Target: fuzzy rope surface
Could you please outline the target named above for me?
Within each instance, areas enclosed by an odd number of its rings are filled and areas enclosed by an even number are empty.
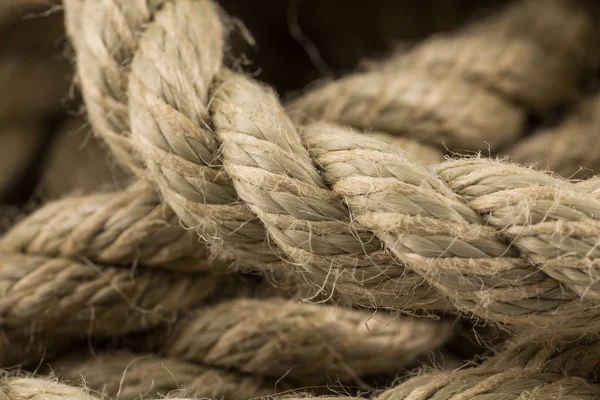
[[[253,373],[277,379],[284,377],[309,385],[327,383],[329,377],[332,381],[348,382],[363,376],[399,370],[427,352],[437,348],[449,339],[452,326],[447,322],[413,319],[400,319],[384,314],[376,314],[341,308],[298,303],[281,299],[234,299],[203,308],[193,314],[179,320],[162,335],[149,337],[148,347],[143,349],[188,361],[221,367],[245,373]]]
[[[196,234],[191,231],[186,231],[179,226],[177,217],[169,207],[163,203],[151,185],[141,182],[124,191],[67,198],[47,203],[14,226],[0,239],[0,252],[14,252],[51,257],[64,257],[76,259],[86,259],[98,263],[110,265],[139,265],[145,267],[157,267],[184,272],[194,272],[215,270],[226,271],[227,267],[214,261],[210,262],[208,250],[199,241]]]
[[[300,121],[326,121],[343,123],[360,128],[371,128],[412,137],[454,150],[498,149],[512,142],[523,133],[525,111],[536,112],[550,109],[569,100],[574,84],[582,73],[599,62],[594,47],[600,37],[600,31],[595,23],[599,10],[594,2],[556,0],[540,2],[533,0],[515,2],[502,12],[463,30],[455,36],[435,37],[418,45],[411,51],[386,60],[371,71],[354,74],[310,91],[293,103],[290,108]]]
[[[262,266],[283,257],[318,287],[335,290],[357,304],[397,309],[448,309],[448,301],[467,312],[485,319],[515,325],[554,326],[587,326],[596,331],[596,312],[590,303],[595,297],[595,226],[600,204],[577,186],[528,169],[484,160],[445,162],[428,171],[402,153],[366,137],[318,126],[299,131],[287,116],[273,93],[244,76],[221,67],[222,31],[219,14],[210,2],[181,1],[165,3],[139,37],[130,67],[128,101],[133,142],[148,165],[148,174],[158,183],[165,198],[186,225],[199,227],[199,233],[226,255],[252,258]],[[494,182],[476,199],[482,185],[473,179],[492,170],[498,175],[481,178]],[[353,159],[327,159],[345,152],[353,152]],[[191,23],[194,14],[207,23]],[[388,221],[402,221],[391,226]]]
[[[224,265],[205,263],[206,247],[176,225],[177,218],[196,231],[218,257],[265,271],[283,271],[309,283],[314,290],[352,305],[413,312],[459,312],[482,320],[509,325],[517,335],[530,327],[561,330],[573,327],[582,334],[599,332],[597,249],[600,190],[596,180],[578,184],[521,166],[478,158],[429,164],[398,149],[388,138],[360,135],[345,127],[325,124],[297,125],[285,112],[274,92],[223,65],[227,23],[217,6],[207,0],[131,2],[127,1],[66,0],[68,28],[78,57],[78,74],[92,123],[125,166],[156,183],[165,205],[151,186],[110,196],[58,202],[24,221],[0,241],[0,249],[20,267],[7,268],[0,312],[2,327],[19,332],[32,329],[31,321],[44,322],[37,334],[47,332],[82,337],[90,330],[103,337],[148,329],[195,307],[214,292],[220,277],[186,272],[219,270]],[[526,115],[548,113],[572,100],[572,89],[586,70],[599,62],[589,55],[598,38],[593,2],[552,0],[542,7],[535,1],[517,2],[497,16],[452,36],[427,40],[410,53],[311,92],[294,104],[302,121],[317,119],[417,137],[438,147],[442,142],[454,148],[478,149],[485,140],[502,149],[522,133]],[[400,341],[402,321],[390,321],[379,331],[343,315],[339,325],[307,307],[277,299],[255,300],[238,299],[203,307],[202,313],[177,321],[160,349],[161,354],[235,370],[278,378],[287,373],[297,380],[318,381],[326,373],[341,379],[397,368],[407,354],[446,339],[431,328],[413,331],[408,342]],[[544,346],[525,352],[520,341],[479,368],[418,376],[372,397],[376,399],[542,399],[553,398],[592,399],[600,396],[599,388],[576,376],[590,377],[592,360],[584,359],[579,369],[566,359],[582,353],[580,347],[566,345],[562,335],[558,357]],[[214,390],[202,379],[201,395],[250,396],[263,393],[260,383],[221,376]],[[193,388],[206,369],[188,369],[183,360],[170,359]],[[64,257],[110,264],[142,266],[134,272],[112,267],[92,268]],[[12,378],[5,380],[7,399],[39,396],[35,390],[23,396]],[[75,206],[77,219],[66,223],[52,214]],[[596,342],[579,338],[576,342],[593,352]],[[299,351],[285,352],[288,334]],[[80,396],[62,387],[55,395]],[[164,267],[181,272],[164,272],[153,267]],[[145,310],[132,316],[130,308]],[[132,397],[141,390],[132,385]],[[302,324],[305,319],[322,325]]]
[[[241,375],[228,371],[187,362],[174,358],[167,358],[149,354],[142,355],[123,351],[101,353],[93,356],[83,353],[68,354],[50,363],[51,373],[67,383],[78,384],[82,383],[99,397],[103,395],[124,400],[133,400],[143,398],[161,398],[166,395],[170,397],[215,398],[230,400],[247,399],[261,397],[276,393],[276,388],[285,390],[286,386],[255,375]]]
[[[200,275],[187,275],[156,271],[131,271],[124,269],[105,267],[97,267],[63,258],[52,258],[22,254],[2,254],[0,261],[0,328],[24,332],[41,331],[48,333],[77,335],[84,337],[91,335],[116,335],[150,328],[168,320],[178,313],[196,306],[213,293],[220,276]]]

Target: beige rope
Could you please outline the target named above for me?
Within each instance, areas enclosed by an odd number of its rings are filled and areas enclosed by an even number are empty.
[[[554,128],[542,130],[519,142],[508,152],[515,162],[533,164],[538,168],[547,169],[569,178],[579,178],[592,176],[599,171],[600,161],[599,150],[600,140],[600,96],[595,95],[586,99],[567,115],[566,119],[559,125]]]
[[[511,143],[523,133],[525,112],[547,110],[567,101],[578,77],[591,65],[597,65],[598,59],[589,60],[600,37],[600,31],[594,21],[598,11],[592,2],[554,0],[541,2],[524,0],[516,2],[499,14],[465,29],[457,35],[426,40],[412,51],[387,60],[372,71],[353,74],[310,91],[289,106],[300,121],[322,120],[343,123],[360,128],[370,128],[409,136],[457,151],[470,150],[496,151]]]
[[[386,136],[371,137],[330,125],[295,126],[272,91],[222,66],[224,25],[220,11],[208,0],[133,2],[123,1],[67,0],[69,28],[78,56],[79,77],[92,122],[122,162],[138,175],[154,179],[167,204],[162,204],[152,185],[134,186],[124,192],[60,201],[38,210],[0,241],[5,267],[0,268],[0,326],[21,340],[25,334],[83,337],[120,335],[147,329],[175,319],[174,328],[158,347],[162,354],[180,358],[149,359],[138,374],[156,372],[156,379],[168,379],[157,363],[171,364],[192,390],[179,395],[249,397],[268,393],[261,378],[241,377],[240,373],[259,373],[275,379],[284,375],[305,382],[322,382],[326,376],[347,380],[365,374],[394,371],[446,339],[447,332],[429,321],[390,320],[375,328],[362,312],[292,303],[279,299],[221,301],[183,319],[177,317],[214,295],[219,278],[193,272],[227,268],[222,264],[206,262],[206,247],[177,226],[177,218],[196,230],[220,257],[278,273],[283,265],[327,295],[332,292],[351,305],[382,307],[398,311],[458,311],[484,320],[512,325],[518,340],[479,368],[418,376],[376,395],[372,399],[540,399],[555,398],[590,399],[600,396],[599,388],[580,379],[594,374],[596,338],[584,334],[598,332],[597,240],[600,199],[597,180],[576,184],[529,168],[483,159],[448,161],[426,168],[439,154],[427,147],[421,162],[396,148]],[[315,96],[316,118],[394,133],[403,132],[433,142],[475,150],[487,138],[494,147],[505,146],[522,131],[525,113],[545,113],[570,101],[581,76],[599,61],[587,55],[598,37],[592,2],[551,0],[544,8],[534,1],[519,2],[504,13],[447,39],[435,38],[377,69],[330,85],[343,88],[318,103],[318,89],[296,103]],[[51,382],[7,377],[0,385],[0,400],[44,397],[87,399],[89,395]],[[533,326],[561,332],[546,345],[525,349],[542,336],[519,337]],[[187,274],[140,268],[133,271],[84,264],[86,259],[105,264],[162,267]],[[142,393],[146,384],[134,373],[132,382],[118,379],[132,397]],[[117,378],[97,376],[93,388],[109,385],[114,394]],[[482,49],[497,54],[505,56],[495,65],[488,65]],[[117,371],[134,356],[107,358]],[[211,364],[238,372],[214,371],[182,360]],[[348,81],[365,96],[354,103]],[[16,346],[14,354],[41,356],[37,348],[30,353]],[[47,344],[51,351],[60,350],[61,342]],[[576,153],[568,169],[583,159]],[[168,386],[149,396],[162,395],[172,387]],[[577,327],[576,337],[565,328]]]
[[[270,395],[287,388],[285,384],[273,381],[254,375],[242,375],[216,368],[202,366],[172,358],[159,357],[151,354],[143,355],[122,351],[100,353],[92,356],[83,352],[68,354],[50,363],[52,374],[64,382],[75,384],[83,384],[99,397],[103,395],[122,400],[133,400],[143,398],[153,398],[158,399],[168,395],[168,397],[215,398],[232,400],[255,398]]]
[[[149,343],[143,349],[188,361],[276,378],[285,377],[307,385],[324,384],[331,382],[348,382],[363,376],[399,371],[424,354],[439,347],[450,338],[451,324],[423,319],[398,319],[383,313],[376,314],[341,308],[297,303],[287,300],[273,298],[260,300],[250,299],[234,299],[203,308],[193,314],[179,320],[162,335],[149,337]]]
[[[2,254],[0,270],[0,328],[17,331],[26,335],[32,332],[78,335],[83,338],[91,335],[106,336],[115,335],[147,329],[173,318],[176,314],[196,306],[214,292],[219,276],[197,275],[185,275],[155,271],[130,271],[123,269],[105,267],[99,268],[92,265],[80,263],[64,258],[51,258],[21,254]]]
[[[573,185],[526,169],[483,160],[441,163],[437,168],[440,178],[419,166],[402,153],[348,132],[314,128],[302,138],[272,92],[243,76],[224,69],[219,72],[221,58],[219,16],[210,1],[181,1],[165,3],[140,35],[130,68],[128,100],[134,143],[148,164],[148,174],[158,182],[164,197],[187,225],[197,227],[202,237],[219,246],[223,254],[252,259],[261,266],[284,256],[320,288],[330,286],[357,304],[398,309],[447,309],[446,297],[463,310],[486,319],[518,325],[552,326],[559,325],[586,325],[597,315],[589,301],[594,298],[594,273],[593,230],[567,230],[564,226],[595,225],[597,201]],[[494,171],[500,179],[489,190],[498,192],[498,207],[510,197],[516,185],[530,197],[507,209],[499,208],[500,217],[487,215],[496,207],[481,200],[471,202],[471,188],[462,186],[453,173],[471,169],[479,174]],[[359,165],[350,159],[328,167],[321,153],[349,150],[327,147],[340,145],[355,150]],[[529,222],[524,216],[532,212],[546,214],[556,201],[565,205],[549,217],[557,221],[540,225],[539,217]],[[395,219],[379,218],[373,211],[388,210]],[[560,225],[560,237],[546,232]],[[274,243],[268,243],[260,219]],[[156,45],[158,39],[174,47]],[[352,185],[336,183],[351,178]],[[322,164],[321,174],[312,163]],[[192,15],[207,21],[198,24]],[[391,227],[388,221],[404,221]],[[222,151],[222,169],[217,151]],[[371,171],[366,163],[379,166]],[[307,139],[310,155],[302,141]],[[372,190],[381,181],[381,189]],[[518,177],[515,182],[506,175]]]
[[[0,252],[16,252],[51,257],[65,257],[91,260],[96,263],[111,265],[139,265],[147,267],[159,267],[184,272],[213,271],[227,271],[227,266],[214,261],[209,261],[208,249],[199,242],[196,233],[180,228],[176,215],[161,200],[153,188],[143,182],[124,191],[67,198],[48,203],[22,220],[8,231],[0,240]]]

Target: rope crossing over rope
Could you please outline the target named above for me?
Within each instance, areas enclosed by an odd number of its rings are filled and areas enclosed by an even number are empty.
[[[244,399],[277,394],[294,399],[298,388],[318,396],[329,382],[364,385],[364,376],[399,372],[449,341],[457,315],[502,328],[510,338],[505,346],[477,366],[453,371],[424,372],[369,394],[371,400],[558,399],[600,399],[596,375],[600,318],[600,180],[572,181],[555,175],[584,174],[581,163],[595,169],[598,159],[592,147],[599,128],[597,95],[572,106],[582,81],[600,66],[598,5],[585,0],[516,1],[494,15],[451,34],[434,36],[361,72],[312,88],[284,108],[274,91],[227,65],[227,36],[232,23],[212,0],[64,0],[67,32],[75,51],[77,76],[92,127],[137,182],[125,190],[62,199],[46,204],[14,225],[0,239],[0,366],[35,363],[48,353],[47,373],[57,379],[6,376],[0,379],[0,400],[45,398],[87,400],[104,394],[119,399],[171,397]],[[523,163],[536,163],[551,155],[547,164],[527,166],[479,156],[442,159],[442,149],[476,151],[489,148]],[[546,117],[561,107],[570,108],[562,123],[524,138],[529,116]],[[257,298],[235,294],[240,271],[258,273]],[[70,344],[86,342],[107,347],[90,357]],[[332,399],[355,399],[356,391]],[[279,279],[284,287],[270,288]],[[579,141],[569,145],[574,132]]]

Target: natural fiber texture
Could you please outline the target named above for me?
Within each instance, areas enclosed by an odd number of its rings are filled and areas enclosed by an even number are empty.
[[[189,309],[199,304],[212,293],[218,281],[218,276],[198,275],[193,276],[154,271],[132,271],[80,263],[64,258],[53,258],[16,254],[2,254],[0,261],[0,327],[27,333],[33,331],[49,333],[78,335],[84,337],[91,335],[114,335],[147,329],[172,318],[179,312]]]
[[[541,2],[532,0],[516,2],[503,12],[477,24],[452,37],[435,38],[425,41],[410,52],[393,57],[371,71],[355,74],[308,92],[289,107],[302,120],[323,120],[348,124],[360,128],[371,128],[409,136],[454,150],[498,149],[510,143],[523,132],[524,112],[550,109],[568,100],[572,88],[578,77],[590,64],[588,58],[600,37],[600,31],[594,22],[597,10],[592,2],[554,0]]]
[[[438,174],[417,165],[404,155],[373,140],[322,125],[316,125],[307,129],[304,135],[328,182],[336,192],[341,194],[353,212],[356,222],[374,231],[402,261],[455,301],[457,305],[485,318],[515,324],[551,325],[575,318],[571,323],[587,325],[586,313],[593,313],[589,303],[578,298],[595,299],[594,278],[595,255],[593,251],[596,219],[600,214],[600,204],[578,186],[523,167],[482,159],[451,161],[434,166]]]
[[[136,265],[158,267],[185,272],[192,272],[212,270],[228,271],[226,266],[210,260],[206,247],[200,243],[196,234],[180,227],[177,218],[170,208],[162,203],[157,193],[146,183],[142,182],[131,187],[126,191],[67,198],[48,203],[18,223],[0,239],[0,252],[15,252],[52,257],[67,257],[111,265]]]
[[[150,337],[150,350],[155,350],[162,354],[189,361],[277,378],[285,377],[307,384],[326,384],[330,378],[332,382],[346,382],[364,375],[398,371],[425,353],[442,345],[451,336],[450,324],[427,320],[409,319],[396,319],[384,314],[375,314],[327,306],[300,304],[280,299],[234,299],[206,308],[177,322],[163,337]]]
[[[52,380],[23,377],[9,377],[0,379],[0,400],[96,400],[82,389],[65,385]]]
[[[600,394],[600,385],[592,385],[579,378],[567,377],[556,374],[546,374],[528,370],[518,369],[499,369],[495,370],[482,368],[455,372],[428,374],[411,379],[393,388],[386,390],[376,400],[431,400],[435,399],[456,400],[485,398],[491,400],[500,400],[525,399],[532,400],[565,399],[581,400],[588,399],[596,399]]]
[[[456,373],[442,373],[417,377],[384,392],[375,398],[382,400],[395,399],[425,400],[440,399],[454,400],[471,399],[479,397],[495,400],[507,400],[525,398],[533,400],[562,399],[584,400],[597,398],[600,393],[600,386],[589,384],[578,378],[571,378],[558,375],[536,373],[525,370],[514,369],[495,373],[491,370],[479,371],[467,370]],[[92,400],[92,396],[82,390],[49,380],[28,378],[5,378],[0,384],[0,398],[8,400],[44,399],[55,400]],[[321,397],[322,400],[346,400],[357,399],[352,397]]]
[[[153,398],[174,397],[207,398],[230,400],[240,400],[265,396],[276,393],[276,388],[283,389],[286,385],[277,385],[275,381],[269,381],[256,375],[241,375],[224,370],[199,365],[172,358],[159,357],[151,354],[143,355],[122,351],[116,351],[90,355],[82,352],[65,355],[50,363],[51,373],[63,382],[83,385],[91,390],[91,394],[98,397],[105,396],[122,400],[129,400]]]
[[[600,360],[598,353],[600,346],[600,338],[595,334],[589,334],[579,329],[574,331],[542,332],[537,332],[522,335],[510,341],[502,351],[484,362],[486,366],[497,368],[505,368],[509,366],[519,366],[531,370],[552,373],[560,373],[572,376],[585,378],[597,383],[600,373]]]
[[[357,304],[398,309],[449,309],[444,296],[469,313],[490,320],[517,325],[551,326],[562,325],[587,325],[596,313],[587,301],[595,298],[594,275],[593,231],[579,225],[594,226],[600,204],[573,185],[527,169],[484,160],[449,162],[436,167],[441,179],[399,151],[364,136],[318,126],[308,129],[303,139],[307,141],[310,153],[305,149],[301,137],[272,92],[243,76],[221,68],[219,15],[210,2],[179,1],[162,6],[141,37],[131,65],[129,105],[134,142],[148,164],[148,173],[159,183],[165,198],[187,225],[199,227],[201,236],[218,246],[224,254],[242,257],[252,254],[255,264],[284,256],[320,288],[333,288]],[[494,172],[500,179],[490,188],[492,205],[482,200],[470,201],[482,184],[463,184],[470,167],[474,178]],[[563,208],[548,216],[558,221],[538,225],[555,202],[565,202]],[[516,184],[527,197],[526,202],[513,197]],[[254,215],[258,216],[274,242],[267,246],[266,234]],[[217,149],[220,140],[224,169],[218,167]],[[202,53],[190,46],[208,40]],[[514,198],[514,208],[501,208],[506,201]],[[210,85],[214,85],[211,102],[207,110]],[[207,21],[198,24],[190,14]],[[531,222],[522,215],[537,215]],[[236,201],[236,193],[249,207]],[[312,162],[322,165],[321,175]],[[211,38],[202,35],[211,31]],[[343,155],[352,151],[352,158]]]
[[[394,56],[371,68],[308,92],[289,108],[299,116],[291,120],[273,91],[225,65],[227,19],[211,0],[66,0],[67,28],[76,53],[78,78],[93,129],[108,143],[118,161],[144,182],[123,192],[68,199],[43,207],[1,239],[0,278],[0,324],[9,340],[15,335],[15,357],[42,359],[39,349],[59,350],[62,343],[44,345],[45,335],[80,339],[126,335],[111,343],[153,355],[137,360],[132,353],[106,353],[92,360],[62,358],[56,364],[70,381],[87,367],[92,388],[117,397],[164,396],[181,379],[191,390],[178,395],[248,398],[273,392],[280,377],[304,385],[322,385],[334,381],[360,383],[363,376],[415,373],[401,370],[443,344],[450,336],[448,323],[383,316],[381,311],[353,311],[346,306],[381,308],[417,314],[462,314],[485,323],[505,325],[513,338],[503,350],[475,368],[422,374],[368,397],[374,400],[559,399],[586,400],[600,397],[596,377],[599,324],[598,222],[600,217],[600,182],[573,183],[530,168],[482,158],[441,161],[438,149],[499,151],[510,148],[534,118],[553,116],[556,109],[570,106],[587,71],[600,65],[594,51],[600,37],[597,3],[585,0],[516,1],[506,9],[455,34],[428,39],[406,54]],[[258,269],[267,276],[245,286],[237,272],[220,288],[221,276],[205,273],[230,267]],[[559,127],[557,132],[594,124],[594,111],[585,104]],[[595,163],[595,157],[577,149],[551,166],[563,174],[581,163]],[[29,353],[18,345],[32,331],[42,345]],[[337,306],[312,305],[278,298],[299,295],[318,302],[337,301]],[[283,279],[285,290],[262,290],[259,284]],[[4,385],[19,396],[22,383],[7,378]],[[178,219],[194,230],[209,247],[177,225]],[[554,143],[560,149],[566,133],[556,133]],[[87,400],[88,394],[72,392],[70,398]],[[405,134],[411,141],[390,139],[394,134]],[[415,157],[400,148],[413,146]],[[45,395],[31,391],[23,399]],[[158,385],[145,379],[150,373]]]
[[[576,178],[589,177],[599,172],[600,164],[600,96],[592,96],[584,101],[575,109],[568,114],[566,120],[556,127],[537,132],[532,136],[517,143],[509,153],[511,157],[515,162],[531,164],[538,168],[547,169],[568,178]]]
[[[39,196],[46,200],[50,200],[72,195],[82,195],[120,189],[124,189],[127,185],[129,178],[115,163],[112,157],[107,150],[106,145],[93,135],[88,124],[84,119],[76,117],[70,117],[60,125],[45,156],[42,168],[42,174],[38,188]]]
[[[422,142],[417,141],[413,139],[405,137],[401,137],[380,132],[369,131],[367,135],[387,143],[396,148],[402,149],[425,165],[435,164],[443,161],[443,155],[442,151],[435,147]]]
[[[144,173],[141,164],[132,149],[128,139],[130,128],[127,104],[127,86],[129,66],[134,54],[142,27],[151,20],[154,12],[162,6],[164,0],[154,0],[147,2],[133,2],[129,1],[105,3],[91,0],[65,0],[66,28],[77,54],[77,78],[82,89],[88,115],[96,133],[103,137],[114,153],[118,161],[137,175]],[[218,36],[218,32],[212,32]]]

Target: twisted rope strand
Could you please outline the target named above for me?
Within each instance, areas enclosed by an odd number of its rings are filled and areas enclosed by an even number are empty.
[[[102,352],[92,357],[83,353],[66,354],[50,363],[52,375],[69,384],[83,384],[94,392],[113,398],[117,397],[121,400],[128,400],[169,397],[214,398],[229,400],[238,400],[256,398],[274,394],[277,386],[279,390],[286,389],[285,384],[278,384],[256,375],[241,375],[228,371],[186,362],[175,358],[159,357],[151,354],[143,355],[122,351]]]
[[[598,147],[600,142],[600,96],[596,95],[586,99],[573,110],[560,125],[554,128],[541,130],[514,145],[508,153],[515,162],[530,164],[534,163],[536,167],[550,170],[568,178],[577,178],[588,177],[599,171],[600,163],[600,152]]]
[[[234,299],[203,308],[196,313],[178,321],[163,335],[152,335],[143,349],[184,360],[278,379],[284,377],[307,385],[324,384],[330,382],[348,382],[363,376],[397,371],[413,362],[420,356],[439,347],[449,339],[451,332],[451,324],[444,322],[415,319],[397,319],[391,316],[328,306],[301,304],[281,299]]]
[[[596,399],[600,394],[600,386],[588,383],[581,379],[520,369],[512,369],[499,371],[491,369],[473,369],[455,372],[428,374],[411,379],[374,397],[377,400],[432,400],[436,399],[459,400],[482,398],[493,400],[515,400],[525,398],[535,400],[560,399],[587,400]],[[59,400],[93,400],[91,396],[83,390],[45,379],[27,378],[4,378],[0,384],[0,395],[7,400],[20,400],[40,398]],[[356,397],[318,397],[323,400],[356,400]],[[311,397],[297,397],[306,399]],[[285,397],[292,399],[296,397]]]
[[[580,296],[593,300],[597,298],[593,246],[599,235],[593,228],[597,223],[600,204],[575,185],[523,167],[483,159],[448,161],[433,167],[440,175],[417,165],[400,152],[372,139],[321,124],[306,128],[304,138],[322,169],[323,175],[334,190],[343,196],[358,223],[373,230],[403,262],[456,302],[458,307],[487,319],[514,324],[531,324],[545,326],[575,318],[574,323],[585,326],[595,314],[591,303],[580,300]],[[489,196],[470,202],[476,192],[487,189]],[[490,218],[494,211],[491,207],[497,207],[503,218]],[[564,202],[564,212],[554,212],[553,206]],[[473,180],[465,181],[467,173],[472,173]],[[469,201],[466,205],[453,191]],[[481,182],[490,182],[489,188],[482,187]],[[513,208],[505,207],[515,198]],[[544,217],[557,220],[544,222]],[[574,210],[586,209],[583,214]]]
[[[63,258],[52,258],[18,254],[3,254],[0,260],[0,328],[23,332],[37,332],[77,335],[84,338],[91,334],[102,336],[117,335],[150,328],[166,321],[180,313],[198,305],[213,292],[219,280],[219,276],[182,274],[154,271],[138,271],[134,273],[123,269],[103,267],[99,268]]]
[[[208,249],[200,243],[195,232],[183,230],[179,225],[177,217],[169,207],[163,203],[154,189],[145,182],[131,187],[126,191],[67,198],[48,203],[28,216],[13,227],[0,239],[0,252],[8,253],[12,252],[51,257],[65,257],[75,259],[84,259],[107,265],[136,265],[165,268],[182,272],[221,271],[227,270],[225,266],[215,261],[209,261]]]
[[[187,0],[166,4],[154,17],[140,40],[131,67],[129,103],[134,142],[149,164],[148,172],[160,184],[165,198],[184,220],[211,220],[200,233],[206,238],[229,240],[235,235],[252,235],[253,254],[283,255],[321,287],[334,287],[357,304],[404,309],[449,309],[445,298],[451,299],[460,309],[487,319],[517,325],[546,326],[568,324],[587,324],[596,320],[596,313],[586,299],[594,299],[596,277],[583,271],[593,271],[595,254],[592,249],[597,232],[578,228],[582,221],[593,227],[598,202],[581,192],[585,210],[556,213],[557,223],[541,226],[537,237],[520,238],[518,234],[538,229],[538,220],[510,219],[528,211],[532,201],[543,215],[548,208],[548,200],[540,198],[542,192],[561,201],[563,194],[552,186],[569,187],[575,198],[578,187],[516,166],[514,170],[528,190],[532,185],[548,186],[531,191],[530,199],[521,203],[500,221],[489,216],[466,196],[450,182],[443,182],[401,153],[386,154],[387,145],[362,144],[355,149],[375,147],[375,153],[385,153],[374,172],[364,165],[343,167],[336,178],[326,166],[323,175],[314,167],[312,157],[305,149],[300,134],[287,117],[273,93],[243,76],[220,68],[220,53],[202,52],[190,45],[199,34],[189,16],[204,10],[200,17],[207,20],[220,18],[209,1],[194,2],[195,10]],[[308,139],[313,157],[321,151],[313,143],[344,143],[343,135],[353,135],[339,131],[334,141],[329,132],[315,133]],[[471,162],[488,172],[511,168],[502,164],[477,160]],[[547,229],[570,226],[575,230],[564,229],[542,250]],[[224,168],[206,166],[202,159],[216,160],[219,140]],[[258,216],[278,248],[265,248],[266,236],[254,215]],[[360,174],[348,188],[338,185],[335,179],[356,175],[355,168]],[[384,210],[394,211],[392,225],[385,214],[372,214]],[[215,206],[206,197],[210,192],[217,197]],[[505,184],[517,184],[500,172]],[[379,191],[372,191],[374,182],[382,182]],[[438,172],[454,163],[441,163]],[[205,104],[209,95],[213,98],[207,111]],[[442,179],[448,181],[449,174],[440,172]],[[363,155],[363,164],[374,162]],[[235,193],[249,206],[236,201]],[[355,144],[365,140],[355,135]]]
[[[544,2],[526,1],[515,2],[499,14],[466,29],[453,37],[427,40],[408,53],[383,61],[382,65],[371,71],[354,74],[310,91],[295,101],[290,108],[300,121],[322,120],[347,124],[358,128],[373,129],[410,136],[439,146],[443,145],[455,150],[498,149],[514,141],[523,131],[525,111],[545,111],[569,100],[573,86],[592,61],[587,60],[600,36],[600,31],[594,23],[598,9],[592,2],[554,0]]]
[[[131,147],[128,137],[130,130],[127,103],[127,82],[129,66],[142,27],[151,20],[153,13],[162,6],[165,0],[115,2],[71,0],[64,0],[65,15],[67,32],[76,51],[77,61],[77,80],[81,86],[89,119],[95,128],[95,132],[105,140],[119,161],[135,175],[143,177],[144,169],[139,159]]]

